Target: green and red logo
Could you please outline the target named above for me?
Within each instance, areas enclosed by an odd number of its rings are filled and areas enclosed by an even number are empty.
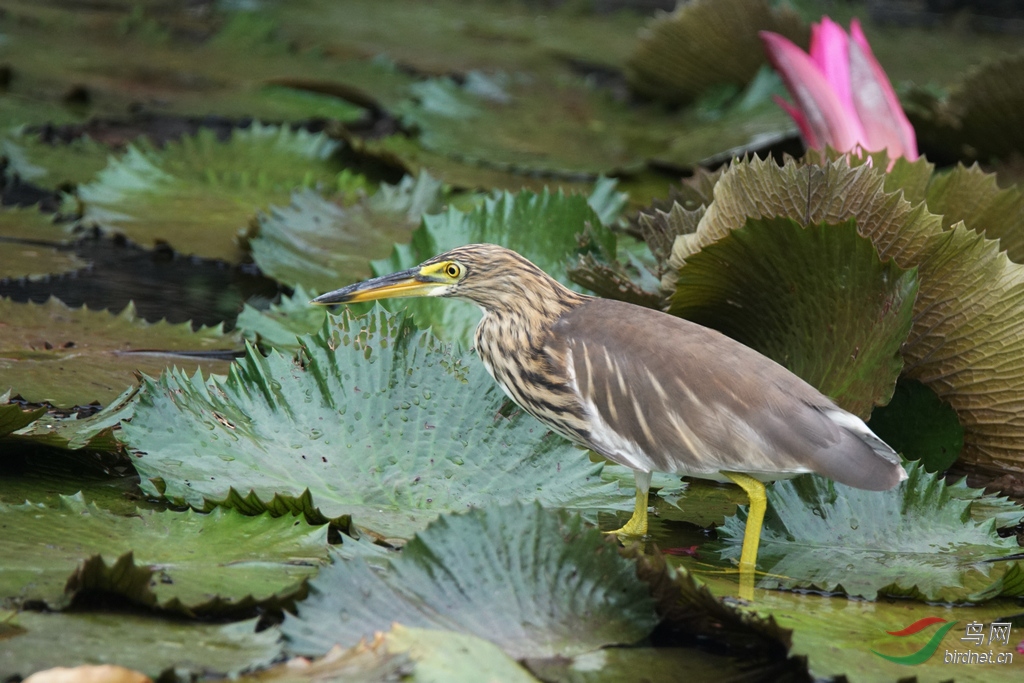
[[[937,650],[944,636],[956,625],[956,621],[950,622],[939,617],[925,617],[914,622],[905,628],[897,631],[886,631],[889,635],[902,638],[916,634],[936,624],[945,624],[936,631],[925,645],[915,652],[904,656],[896,656],[884,654],[875,650],[871,650],[876,655],[894,663],[906,665],[918,665],[928,660]]]

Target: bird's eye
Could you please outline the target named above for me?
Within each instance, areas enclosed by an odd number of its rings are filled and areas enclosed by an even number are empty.
[[[454,263],[449,263],[445,268],[445,273],[448,277],[452,278],[456,278],[460,275],[461,271],[460,266]]]

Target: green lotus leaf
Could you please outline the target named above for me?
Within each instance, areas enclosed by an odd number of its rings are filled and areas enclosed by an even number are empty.
[[[768,490],[768,508],[757,562],[766,573],[759,581],[760,587],[815,588],[874,600],[879,595],[914,597],[929,601],[963,602],[1001,577],[1013,563],[987,563],[1020,552],[1015,538],[999,538],[993,520],[974,520],[970,508],[981,492],[968,499],[962,491],[950,492],[942,479],[915,463],[908,466],[909,479],[890,491],[872,492],[845,486],[812,474],[773,484]],[[728,518],[718,532],[726,539],[723,557],[739,558],[747,511],[743,507],[735,516]]]
[[[328,315],[326,307],[312,306],[309,302],[317,295],[297,285],[292,296],[282,296],[279,304],[271,304],[268,310],[261,311],[246,303],[235,324],[247,340],[278,349],[296,351],[300,348],[300,337],[313,334],[323,328]]]
[[[633,90],[647,97],[672,103],[687,103],[717,84],[745,85],[766,61],[758,35],[759,31],[771,31],[782,34],[801,44],[806,44],[807,29],[797,14],[788,9],[776,9],[764,0],[699,0],[679,5],[674,12],[659,14],[644,30],[627,64],[626,79]]]
[[[20,178],[42,186],[55,188],[67,185],[76,185],[90,181],[107,165],[112,153],[111,149],[87,136],[81,136],[68,143],[49,143],[37,134],[23,134],[0,141],[0,150],[9,161],[8,171],[17,173]]]
[[[384,571],[376,571],[362,560],[337,561],[326,568],[310,583],[310,597],[301,604],[297,617],[288,617],[282,627],[290,652],[309,655],[325,653],[334,643],[350,646],[391,624],[456,631],[488,639],[513,658],[571,656],[615,644],[632,644],[646,637],[658,622],[647,585],[638,578],[633,563],[624,558],[596,529],[585,527],[578,516],[546,511],[538,505],[516,504],[478,509],[459,515],[445,515],[417,534]]]
[[[330,3],[304,3],[261,7],[260,15],[273,17],[278,35],[294,44],[325,46],[328,53],[385,55],[416,73],[465,73],[474,70],[521,72],[528,68],[531,73],[551,78],[567,72],[566,62],[619,68],[631,49],[636,31],[644,22],[638,12],[604,12],[590,7],[548,7],[540,15],[534,6],[516,4],[468,5],[458,0],[440,0],[428,6],[414,3],[400,5],[389,11],[372,0],[352,0],[343,6]],[[370,80],[363,88],[373,92],[374,84]]]
[[[162,619],[123,612],[47,612],[21,611],[8,621],[14,633],[0,641],[0,679],[12,680],[58,666],[70,667],[88,664],[114,664],[141,671],[155,679],[166,671],[174,670],[174,676],[189,671],[196,677],[206,677],[213,673],[236,674],[245,669],[269,664],[280,652],[277,633],[272,629],[256,632],[256,619],[227,624]]]
[[[499,681],[510,683],[540,683],[536,679],[497,646],[478,634],[449,632],[426,628],[408,628],[396,623],[384,638],[389,653],[407,655],[415,664],[412,680],[424,683],[475,683],[480,680]]]
[[[301,361],[274,351],[266,358],[251,348],[225,378],[190,378],[179,371],[167,372],[157,381],[147,379],[132,421],[122,426],[122,438],[143,456],[133,461],[141,476],[143,491],[202,509],[222,500],[252,512],[292,500],[296,508],[335,519],[348,516],[359,528],[387,538],[408,538],[439,514],[497,502],[537,499],[546,506],[589,509],[629,507],[629,496],[615,484],[601,481],[601,466],[591,463],[586,453],[546,429],[526,414],[510,411],[504,395],[479,363],[451,350],[407,319],[377,310],[363,317],[332,317],[319,335],[303,338]]]
[[[1001,247],[1015,263],[1024,263],[1024,197],[1015,185],[1001,190],[997,184],[995,174],[984,173],[976,164],[969,167],[959,165],[933,179],[927,190],[927,204],[930,211],[943,216],[943,226],[948,228],[961,221],[968,227],[992,239],[998,239]]]
[[[44,304],[20,303],[0,298],[0,328],[4,333],[0,340],[0,385],[32,403],[46,402],[59,407],[111,402],[128,387],[137,383],[135,372],[157,374],[169,365],[178,364],[188,367],[200,367],[211,372],[225,372],[229,364],[221,358],[238,348],[237,335],[225,335],[220,326],[193,330],[190,324],[148,323],[138,318],[132,303],[117,315],[104,311],[91,311],[86,307],[73,309],[52,298]]]
[[[52,217],[46,215],[34,207],[0,209],[0,280],[25,278],[33,281],[55,275],[60,275],[85,269],[90,264],[78,257],[68,245],[73,240],[66,227],[55,224]]]
[[[404,174],[413,175],[428,173],[454,188],[474,191],[481,190],[506,190],[514,193],[523,190],[540,192],[549,187],[557,187],[566,192],[587,192],[592,185],[591,178],[552,178],[545,175],[527,175],[504,168],[496,168],[487,164],[485,160],[468,160],[454,157],[425,148],[418,140],[404,135],[397,134],[378,139],[351,138],[347,142],[357,159]]]
[[[638,171],[647,160],[666,148],[667,141],[677,133],[677,121],[653,107],[629,106],[579,80],[569,79],[553,82],[476,74],[462,86],[447,78],[422,81],[410,87],[413,99],[396,108],[404,124],[418,132],[418,141],[429,150],[494,169],[524,173],[547,173],[573,180],[587,180],[587,176]]]
[[[246,235],[250,219],[261,209],[286,202],[293,191],[302,188],[343,189],[353,178],[340,174],[341,168],[333,156],[338,144],[324,135],[254,123],[250,128],[236,130],[229,141],[220,143],[211,129],[201,129],[198,134],[169,144],[159,151],[146,146],[130,146],[122,157],[111,161],[93,183],[79,187],[78,198],[84,207],[82,223],[98,225],[103,231],[122,234],[144,247],[164,241],[181,253],[238,262],[244,257],[238,242]]]
[[[956,412],[924,385],[913,380],[905,380],[897,382],[892,399],[887,405],[877,408],[872,412],[869,425],[872,430],[905,458],[911,460],[919,460],[928,472],[943,472],[951,466],[962,450],[964,441],[964,431],[957,418]]]
[[[814,680],[830,680],[840,675],[855,681],[892,681],[904,679],[909,671],[920,680],[947,680],[952,672],[958,682],[986,683],[992,680],[994,671],[1006,671],[1012,677],[1020,663],[1014,661],[1013,666],[953,666],[944,660],[946,651],[974,651],[1013,653],[1018,640],[1018,627],[1014,626],[1009,645],[995,644],[977,647],[960,640],[966,633],[967,623],[983,623],[987,641],[991,623],[1013,621],[1020,610],[1019,601],[1007,599],[993,600],[980,605],[940,604],[897,599],[873,601],[840,599],[807,591],[756,590],[753,602],[742,611],[746,614],[772,620],[781,629],[791,634],[790,659],[803,661]],[[936,652],[919,664],[910,666],[886,660],[876,653],[892,656],[906,656],[921,651],[944,625],[956,623],[940,640]],[[702,574],[706,589],[728,601],[735,592],[735,574],[718,573]],[[922,619],[934,617],[945,620],[909,636],[892,636],[887,632],[898,632]],[[777,674],[765,676],[763,680],[786,680]]]
[[[383,184],[376,193],[349,206],[340,205],[308,190],[293,195],[291,206],[284,208],[275,207],[259,217],[259,236],[249,242],[255,261],[263,273],[290,287],[300,285],[323,293],[368,277],[370,273],[369,261],[386,257],[395,242],[405,242],[424,214],[438,212],[443,205],[446,195],[440,182],[423,173],[414,179],[408,176],[394,186]]]
[[[924,204],[912,205],[898,192],[885,191],[885,173],[873,164],[849,165],[844,158],[824,165],[790,160],[781,167],[773,161],[754,160],[735,163],[723,174],[714,189],[714,198],[693,234],[682,234],[675,240],[670,265],[678,270],[694,253],[745,224],[748,217],[784,216],[804,224],[838,223],[855,218],[859,234],[871,240],[883,261],[891,259],[902,269],[917,268],[919,287],[911,332],[902,352],[905,364],[904,376],[924,384],[954,409],[965,430],[963,460],[973,467],[999,472],[1024,470],[1024,366],[1016,361],[1024,352],[1024,338],[1017,333],[1024,317],[1024,268],[1001,255],[998,243],[958,225],[944,232],[941,217],[930,213]]]
[[[586,234],[604,253],[616,253],[616,236],[601,224],[599,217],[589,205],[587,197],[546,191],[538,194],[526,191],[515,194],[505,193],[486,199],[482,206],[466,212],[453,208],[442,214],[425,216],[421,227],[413,232],[411,244],[396,246],[390,258],[372,263],[373,273],[380,275],[411,268],[431,257],[458,246],[473,243],[495,243],[517,251],[564,284],[579,290],[568,278],[565,270],[567,260],[579,250],[578,236]],[[465,348],[469,348],[480,316],[479,308],[468,302],[427,298],[386,302],[385,306],[391,310],[408,310],[422,327],[429,327],[442,338],[459,342]]]
[[[770,219],[748,219],[745,225],[689,257],[679,272],[668,312],[720,331],[782,364],[851,412],[867,418],[874,406],[888,403],[903,364],[899,351],[910,330],[912,309],[918,285],[914,270],[903,270],[891,261],[882,264],[871,241],[859,235],[853,220],[837,225],[813,225],[805,228],[791,219]]]
[[[327,527],[314,527],[294,518],[250,517],[232,510],[219,509],[209,513],[138,510],[127,518],[86,503],[80,495],[62,497],[58,508],[35,504],[0,505],[6,552],[0,560],[0,595],[6,603],[39,600],[58,607],[78,591],[91,589],[120,593],[140,604],[188,613],[221,613],[295,597],[302,579],[314,574],[327,555]],[[102,558],[110,559],[110,568]]]
[[[46,408],[35,408],[25,409],[21,405],[9,402],[11,396],[9,391],[0,396],[0,437],[6,436],[29,425],[46,412]]]
[[[50,415],[43,415],[38,419],[18,429],[11,434],[11,441],[24,442],[56,448],[71,450],[87,449],[91,450],[116,451],[121,449],[121,444],[113,435],[113,431],[122,420],[130,418],[134,410],[137,388],[133,386],[127,389],[117,398],[101,410],[87,417],[81,418],[74,414],[61,418]],[[0,438],[4,433],[3,427],[0,426]],[[7,407],[0,405],[0,411]],[[40,414],[44,410],[33,413]]]

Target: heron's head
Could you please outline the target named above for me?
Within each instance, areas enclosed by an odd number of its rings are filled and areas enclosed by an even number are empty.
[[[548,299],[555,295],[573,294],[539,268],[512,250],[494,244],[473,244],[456,248],[434,257],[411,269],[354,284],[317,297],[310,303],[325,304],[360,302],[391,298],[428,296],[455,297],[472,301],[486,310],[520,310],[534,301]]]

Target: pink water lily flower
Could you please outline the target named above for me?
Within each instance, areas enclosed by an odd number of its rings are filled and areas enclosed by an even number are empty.
[[[793,117],[809,147],[822,150],[827,144],[841,152],[853,151],[858,146],[868,151],[887,149],[889,158],[905,157],[913,160],[918,154],[915,134],[884,71],[874,56],[857,19],[851,21],[850,36],[828,17],[812,27],[809,55],[783,36],[770,32],[760,34],[770,60],[781,76],[795,104],[777,98],[778,103]]]

